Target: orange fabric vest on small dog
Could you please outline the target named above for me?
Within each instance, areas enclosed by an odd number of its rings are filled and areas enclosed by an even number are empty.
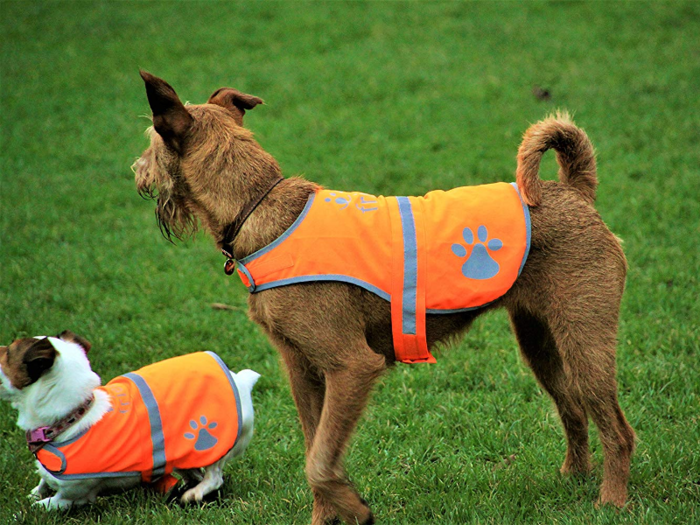
[[[241,412],[238,392],[227,367],[215,353],[200,352],[159,362],[116,378],[98,389],[108,394],[111,402],[111,410],[87,431],[68,441],[49,443],[36,453],[37,459],[51,474],[60,479],[81,479],[101,477],[115,477],[140,474],[144,483],[155,483],[159,490],[166,491],[178,481],[170,474],[175,469],[188,469],[208,466],[219,460],[234,447],[239,435],[241,424]]]
[[[343,281],[362,287],[391,302],[393,341],[396,359],[405,363],[436,362],[427,347],[426,314],[443,314],[475,309],[496,300],[508,291],[518,276],[527,258],[530,236],[529,210],[522,201],[515,184],[498,183],[486,185],[462,187],[447,191],[431,191],[423,197],[386,197],[321,189],[311,196],[301,215],[283,235],[268,246],[238,261],[237,270],[243,282],[252,293],[279,286],[314,281]]]

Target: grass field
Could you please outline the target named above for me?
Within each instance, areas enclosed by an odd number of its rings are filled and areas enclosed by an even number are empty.
[[[630,266],[619,334],[618,372],[621,403],[639,439],[632,465],[629,506],[621,512],[593,508],[601,476],[601,450],[595,434],[592,442],[597,468],[589,480],[564,479],[557,473],[566,447],[554,407],[521,361],[503,312],[484,317],[458,346],[439,353],[436,366],[401,366],[383,379],[353,441],[347,461],[350,474],[381,523],[596,523],[700,523],[700,316],[698,276],[700,272],[700,122],[696,100],[700,78],[700,7],[694,2],[307,3],[303,2],[0,2],[0,124],[0,341],[70,329],[92,341],[91,363],[104,380],[160,359],[203,349],[217,351],[233,369],[252,367],[263,375],[254,392],[257,414],[256,435],[243,461],[229,464],[220,499],[199,507],[183,508],[141,491],[99,500],[92,506],[49,518],[24,497],[38,481],[11,408],[0,405],[0,523],[134,523],[153,524],[224,523],[290,524],[310,521],[311,495],[304,478],[303,440],[284,372],[274,350],[245,313],[247,293],[240,281],[222,274],[223,259],[205,236],[174,246],[162,240],[153,216],[154,204],[138,198],[129,166],[148,144],[143,135],[149,111],[138,67],[167,79],[184,99],[203,103],[217,87],[232,86],[267,100],[245,118],[263,146],[278,159],[286,175],[301,174],[325,185],[382,194],[422,194],[430,189],[514,179],[516,149],[525,127],[558,107],[570,110],[597,147],[600,183],[597,207],[612,230],[622,237]],[[556,177],[553,156],[543,166],[543,177]],[[550,91],[549,101],[533,96],[536,87]],[[211,303],[231,304],[233,310],[213,310]]]

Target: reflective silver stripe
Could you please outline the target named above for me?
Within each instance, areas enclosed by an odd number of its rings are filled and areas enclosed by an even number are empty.
[[[165,473],[166,459],[163,427],[159,409],[155,398],[150,388],[144,379],[133,371],[122,376],[127,378],[134,382],[140,393],[143,401],[147,409],[149,419],[153,452],[153,460],[152,479],[156,479]]]
[[[285,286],[308,282],[332,281],[337,282],[343,282],[358,286],[367,290],[389,302],[391,298],[390,294],[377,287],[362,280],[353,277],[340,274],[326,274],[324,275],[314,275],[293,277],[270,282],[254,287],[249,287],[249,292],[254,293],[266,290],[272,288]]]
[[[239,394],[238,390],[229,369],[220,357],[216,353],[209,351],[204,352],[211,356],[217,362],[224,372],[232,389],[236,403],[237,419],[237,433],[235,442],[237,442],[241,432],[242,424],[242,415]]]
[[[404,276],[402,306],[402,334],[416,335],[418,261],[417,256],[417,238],[415,225],[411,202],[408,197],[396,197],[398,202],[402,228],[403,242],[404,270]]]

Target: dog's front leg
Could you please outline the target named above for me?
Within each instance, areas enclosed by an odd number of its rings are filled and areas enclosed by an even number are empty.
[[[315,494],[318,494],[333,505],[338,515],[347,523],[369,524],[374,523],[373,515],[367,503],[361,498],[346,476],[343,466],[343,457],[346,446],[369,397],[369,393],[375,381],[386,368],[385,358],[373,352],[364,341],[345,349],[346,351],[341,367],[326,371],[325,375],[326,385],[324,404],[321,416],[311,449],[307,457],[306,471],[309,482]],[[320,522],[313,521],[313,525],[320,525]]]
[[[68,480],[57,481],[57,491],[54,496],[45,498],[34,503],[34,505],[43,507],[48,510],[65,510],[73,506],[78,506],[93,502],[105,483],[102,479],[94,479]],[[115,478],[119,479],[118,483],[123,483],[123,479]]]
[[[270,338],[280,352],[284,360],[289,377],[293,398],[298,411],[305,441],[306,455],[309,456],[310,452],[321,416],[325,394],[325,380],[322,373],[318,372],[308,359],[302,355],[298,348],[292,347],[289,342],[270,333]],[[337,514],[333,505],[319,492],[312,488],[314,499],[312,514],[312,523],[317,524],[331,523],[337,519]]]
[[[28,496],[29,499],[40,500],[48,497],[51,491],[50,487],[46,481],[42,477],[39,484],[32,490]]]

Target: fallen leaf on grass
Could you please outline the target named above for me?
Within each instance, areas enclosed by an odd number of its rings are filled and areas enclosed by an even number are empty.
[[[228,310],[241,311],[245,310],[242,307],[229,305],[222,303],[212,303],[210,308],[217,310]]]

